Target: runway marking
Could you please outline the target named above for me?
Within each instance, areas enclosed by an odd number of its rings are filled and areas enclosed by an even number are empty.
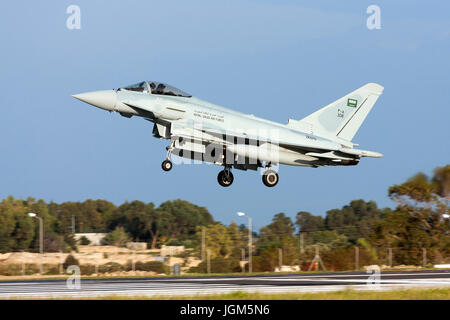
[[[281,275],[279,276],[243,277],[213,278],[205,278],[173,279],[169,279],[147,280],[150,281],[165,281],[169,282],[188,281],[219,281],[242,280],[260,280],[262,281],[267,280],[271,280],[284,279],[287,277],[291,277],[288,279],[302,279],[305,277],[311,278],[340,277],[369,277],[372,273],[364,273],[366,274],[346,275],[311,275],[307,274],[303,275]],[[380,273],[380,277],[387,276],[396,276],[400,277],[407,276],[418,276],[441,275],[446,275],[450,276],[450,272],[437,272],[435,273],[410,273],[406,274],[398,273],[400,274],[392,273]]]
[[[65,280],[38,282],[20,282],[0,283],[0,298],[23,297],[34,298],[94,297],[109,296],[172,296],[195,295],[230,293],[238,291],[268,293],[299,292],[322,292],[343,290],[350,288],[356,290],[378,290],[382,291],[396,289],[450,287],[450,272],[438,272],[434,273],[426,272],[424,273],[382,273],[378,288],[375,283],[367,285],[369,274],[317,274],[270,276],[209,278],[145,279],[81,279],[81,290],[72,290],[67,288]],[[400,279],[405,277],[412,277],[409,279]]]
[[[409,283],[413,284],[417,283],[434,284],[439,284],[446,283],[450,284],[450,279],[433,279],[436,280],[440,280],[438,281],[429,281],[426,279],[420,279],[402,280],[398,280],[392,279],[384,280],[380,278],[381,279],[376,281],[382,283]],[[310,281],[311,282],[317,281],[315,282],[358,282],[365,283],[369,280],[367,279],[314,279],[308,279],[306,278],[301,280],[306,282]],[[293,279],[280,279],[277,281],[293,281]],[[262,279],[257,279],[260,280]],[[373,281],[375,280],[370,280]]]
[[[330,286],[323,286],[314,288],[298,286],[299,287],[275,287],[253,286],[246,288],[238,288],[234,287],[224,288],[195,288],[187,290],[130,290],[126,292],[119,292],[111,290],[86,292],[82,291],[76,292],[54,292],[54,291],[43,293],[39,292],[33,293],[23,293],[6,295],[6,297],[49,297],[53,298],[64,297],[87,297],[110,296],[150,296],[148,297],[169,296],[196,295],[218,294],[235,292],[236,291],[269,293],[298,292],[324,292],[344,290],[350,288],[359,291],[375,290],[363,285],[344,286],[342,285],[334,285]],[[381,286],[377,291],[384,291],[398,289],[411,288],[411,286],[397,285]]]

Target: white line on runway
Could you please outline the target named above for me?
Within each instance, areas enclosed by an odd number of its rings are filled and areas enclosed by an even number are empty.
[[[283,275],[271,277],[272,276],[252,277],[238,277],[218,278],[190,278],[185,280],[192,281],[207,281],[240,280],[271,280],[284,279],[286,278],[299,280],[300,279],[304,279],[304,277],[310,278],[343,277],[367,277],[373,274],[371,272],[366,274],[344,275],[311,275],[307,274],[291,275]],[[404,274],[382,273],[381,271],[380,275],[381,277],[386,276],[397,276],[401,277],[406,276],[411,276],[434,275],[445,275],[449,276],[450,272],[428,273],[412,273]],[[170,282],[184,281],[183,278],[179,278],[175,279],[168,279],[148,280],[151,281],[172,281]]]

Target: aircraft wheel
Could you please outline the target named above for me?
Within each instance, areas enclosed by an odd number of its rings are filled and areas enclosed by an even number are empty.
[[[273,187],[277,184],[279,180],[279,176],[278,175],[275,171],[271,170],[266,170],[268,171],[265,171],[262,177],[262,180],[265,186],[266,185],[268,187]]]
[[[171,161],[170,160],[166,160],[164,161],[163,161],[161,166],[164,171],[170,171],[172,169],[173,165]]]
[[[231,171],[221,170],[223,171],[220,171],[217,178],[218,182],[221,186],[226,187],[230,186],[232,184],[234,179],[233,175]]]

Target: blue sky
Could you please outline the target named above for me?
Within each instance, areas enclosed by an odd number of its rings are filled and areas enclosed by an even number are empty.
[[[0,96],[0,196],[31,197],[59,202],[101,198],[119,204],[126,200],[139,200],[156,203],[179,198],[207,207],[217,220],[227,223],[236,220],[235,211],[243,211],[252,216],[257,227],[267,224],[276,213],[283,212],[292,217],[300,210],[321,214],[332,208],[339,208],[355,199],[375,200],[381,207],[393,205],[387,197],[387,188],[394,183],[400,183],[420,170],[428,174],[437,166],[448,164],[450,159],[449,141],[450,3],[441,1],[344,1],[313,1],[300,3],[287,1],[53,1],[17,1],[3,3],[0,24],[1,47]],[[152,138],[152,124],[138,118],[128,119],[91,107],[72,98],[71,94],[96,90],[116,88],[142,80],[163,81],[211,102],[283,123],[289,118],[299,119],[368,82],[378,82],[386,89],[354,139],[362,148],[383,153],[384,159],[364,159],[357,167],[300,168],[284,166],[280,168],[280,182],[276,188],[265,188],[258,173],[235,171],[235,183],[227,190],[217,185],[216,176],[220,168],[212,165],[182,165],[165,174],[160,167],[168,142]],[[381,30],[366,29],[366,7],[375,3],[381,7]],[[81,30],[66,29],[66,9],[71,3],[81,7]]]

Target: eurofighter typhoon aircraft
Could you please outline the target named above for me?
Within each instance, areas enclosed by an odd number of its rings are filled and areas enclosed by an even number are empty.
[[[208,162],[223,166],[223,170],[218,173],[218,183],[225,188],[233,184],[232,168],[243,170],[257,170],[262,167],[262,182],[269,187],[274,187],[279,181],[277,170],[279,164],[313,167],[358,165],[361,157],[383,157],[380,153],[353,148],[358,145],[351,141],[384,89],[382,86],[374,83],[367,84],[300,120],[289,119],[287,124],[281,124],[236,111],[202,100],[169,85],[152,81],[144,81],[137,84],[113,90],[97,91],[73,95],[77,99],[110,112],[114,111],[127,118],[134,116],[142,117],[154,123],[153,134],[156,138],[170,139],[170,144],[167,148],[166,160],[162,161],[162,169],[169,172],[172,168],[171,155],[174,154],[188,161]]]

